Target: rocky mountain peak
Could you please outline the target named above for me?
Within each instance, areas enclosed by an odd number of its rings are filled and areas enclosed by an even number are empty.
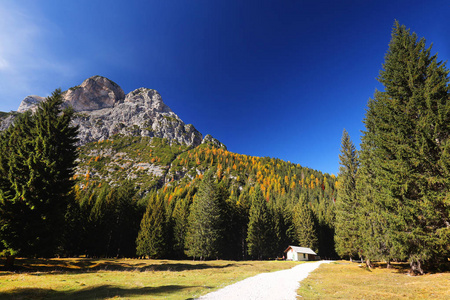
[[[76,113],[73,120],[73,124],[79,126],[79,144],[83,145],[95,141],[105,140],[117,135],[154,137],[167,139],[170,143],[174,142],[194,147],[204,143],[211,143],[220,147],[226,147],[208,134],[203,140],[202,134],[196,130],[192,124],[186,124],[164,103],[160,94],[155,89],[141,88],[137,89],[125,95],[120,86],[107,78],[100,76],[93,76],[83,81],[80,85],[73,87],[62,93],[64,101],[64,106],[72,106]],[[28,96],[21,103],[18,112],[24,112],[28,110],[34,110],[41,101],[46,99],[38,96]],[[10,115],[0,123],[0,131],[8,128],[13,122],[15,115]]]
[[[65,92],[63,94],[65,104],[73,107],[75,111],[89,111],[112,107],[115,105],[124,101],[125,95],[124,91],[115,83],[107,78],[100,76],[93,76],[83,81],[81,85],[70,88]]]
[[[143,105],[152,110],[162,113],[174,113],[162,100],[161,96],[157,91],[153,89],[143,88],[139,88],[127,94],[124,101],[126,103],[134,103]]]
[[[22,113],[29,110],[35,111],[34,110],[38,107],[36,106],[46,98],[34,95],[30,95],[23,99],[17,111],[17,112]]]

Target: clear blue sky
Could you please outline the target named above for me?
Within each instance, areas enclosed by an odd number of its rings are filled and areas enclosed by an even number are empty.
[[[367,102],[377,88],[383,89],[376,80],[388,46],[395,18],[434,45],[432,53],[438,52],[438,58],[443,61],[450,59],[450,4],[449,0],[435,1],[347,1],[255,0],[115,1],[83,0],[71,1],[49,0],[13,1],[3,0],[0,4],[0,111],[16,110],[24,97],[31,94],[47,96],[56,88],[67,89],[94,75],[102,75],[118,83],[126,93],[140,87],[156,89],[161,93],[164,101],[184,122],[193,124],[204,135],[209,133],[226,145],[230,151],[250,155],[275,157],[329,173],[338,174],[340,142],[343,129],[347,128],[354,143],[358,146]]]

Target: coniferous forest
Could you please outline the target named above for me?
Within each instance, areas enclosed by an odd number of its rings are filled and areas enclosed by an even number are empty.
[[[10,128],[0,134],[0,253],[10,256],[47,257],[60,256],[225,259],[265,259],[282,257],[288,245],[310,247],[323,258],[361,258],[370,267],[374,261],[409,261],[412,272],[422,274],[424,270],[441,268],[448,260],[450,253],[450,109],[448,69],[415,34],[396,22],[392,32],[392,37],[378,81],[385,87],[369,100],[359,152],[347,132],[343,131],[338,177],[275,158],[247,156],[230,152],[224,147],[211,142],[192,148],[164,139],[117,135],[112,138],[77,147],[77,128],[69,125],[74,111],[61,108],[61,91],[57,90],[41,104],[35,113],[23,113]],[[136,162],[153,164],[162,170],[162,177],[150,177],[138,168],[131,176],[123,171]],[[114,168],[104,166],[114,161]]]

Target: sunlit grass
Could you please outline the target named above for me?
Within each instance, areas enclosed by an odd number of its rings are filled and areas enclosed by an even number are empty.
[[[75,299],[186,299],[194,298],[256,274],[291,268],[299,263],[294,262],[278,261],[204,261],[143,260],[131,259],[103,259],[99,260],[87,259],[66,259],[30,260],[16,259],[17,272],[0,271],[0,299],[58,299],[62,298]]]
[[[394,269],[388,269],[379,267],[369,270],[357,263],[352,263],[344,261],[340,261],[333,263],[320,265],[322,266],[310,274],[308,278],[302,281],[298,293],[304,299],[450,299],[450,273],[427,274],[422,276],[411,276],[407,275],[407,266],[399,264],[394,264]]]

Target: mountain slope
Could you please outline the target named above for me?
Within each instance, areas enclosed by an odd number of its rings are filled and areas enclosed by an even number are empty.
[[[220,186],[227,203],[227,230],[232,236],[224,257],[237,259],[246,257],[246,229],[252,196],[258,184],[271,210],[278,248],[273,253],[282,253],[286,246],[296,242],[292,220],[292,209],[301,198],[314,213],[320,256],[334,257],[333,234],[334,206],[337,190],[337,180],[334,176],[274,158],[256,157],[229,152],[224,145],[209,135],[204,137],[191,125],[186,125],[162,100],[158,92],[150,89],[140,88],[125,95],[118,85],[103,77],[96,76],[85,80],[82,84],[63,93],[66,106],[71,105],[77,113],[73,123],[79,126],[79,157],[75,176],[76,184],[74,195],[79,206],[72,206],[69,215],[73,230],[68,234],[71,245],[66,246],[72,253],[79,253],[91,247],[90,253],[94,255],[110,255],[110,250],[104,250],[104,241],[96,244],[97,236],[105,236],[121,245],[107,248],[128,249],[127,255],[133,256],[133,244],[119,242],[121,236],[129,236],[131,241],[135,240],[136,228],[125,234],[121,233],[117,220],[124,220],[122,214],[130,213],[131,224],[141,217],[150,198],[162,197],[166,206],[170,240],[174,246],[168,256],[183,258],[186,219],[205,172],[213,168],[215,179]],[[41,99],[31,95],[22,102],[21,111],[34,109]],[[0,118],[4,119],[2,126],[8,126],[19,112],[0,114]],[[116,237],[111,228],[118,229]]]

